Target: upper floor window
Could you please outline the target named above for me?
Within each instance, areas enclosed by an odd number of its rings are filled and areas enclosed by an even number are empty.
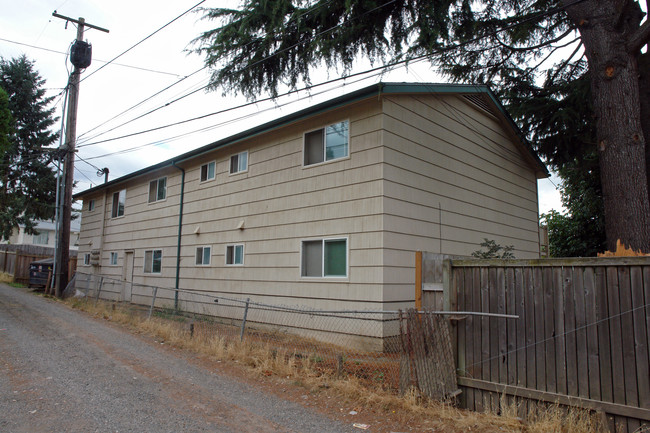
[[[144,273],[161,273],[162,265],[162,250],[146,250],[144,260]]]
[[[201,169],[200,176],[200,181],[203,182],[214,179],[216,174],[216,162],[212,161],[212,162],[202,165],[200,171]]]
[[[306,133],[304,137],[304,164],[305,166],[347,157],[349,153],[348,138],[349,140],[349,129],[348,120],[339,122],[317,130]]]
[[[93,211],[95,207],[95,201],[94,199],[90,199],[88,203],[88,211]]]
[[[113,193],[112,211],[111,215],[113,219],[114,218],[119,217],[124,215],[125,211],[126,189]]]
[[[49,241],[49,234],[47,231],[43,230],[37,234],[34,234],[32,238],[32,243],[36,245],[47,245]]]
[[[226,265],[243,265],[244,250],[244,246],[240,244],[241,245],[228,245],[226,248]]]
[[[248,152],[245,151],[238,154],[231,156],[230,161],[230,173],[232,174],[247,171]]]
[[[166,199],[166,177],[164,177],[159,179],[151,181],[149,185],[149,197],[148,201],[150,203]]]
[[[304,277],[347,277],[347,239],[343,238],[341,239],[324,239],[305,241],[302,242],[302,258],[301,275]]]

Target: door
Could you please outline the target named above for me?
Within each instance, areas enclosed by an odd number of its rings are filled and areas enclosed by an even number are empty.
[[[134,251],[126,251],[124,257],[123,280],[123,291],[122,295],[123,301],[127,302],[131,302],[132,292],[133,275],[134,255]]]

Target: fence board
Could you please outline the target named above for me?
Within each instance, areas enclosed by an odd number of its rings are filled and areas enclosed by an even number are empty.
[[[507,335],[504,336],[503,346],[506,351],[505,362],[506,374],[505,379],[508,384],[513,385],[517,385],[517,352],[516,348],[517,336],[516,332],[517,330],[516,321],[509,322],[505,320],[503,326],[505,327]],[[505,313],[513,315],[516,315],[516,297],[514,271],[512,268],[507,268],[504,275],[506,287],[504,288],[505,306]]]
[[[472,348],[474,355],[473,369],[471,377],[483,379],[483,370],[481,346],[482,338],[482,318],[475,317],[473,321],[472,334],[473,332]],[[483,311],[481,300],[481,284],[480,269],[476,268],[472,270],[472,281],[473,311]],[[477,390],[475,394],[474,410],[480,411],[484,410],[482,393]]]
[[[650,307],[650,259],[623,259],[575,260],[503,261],[491,260],[485,261],[451,260],[457,288],[462,286],[465,293],[457,295],[467,310],[515,314],[519,316],[517,320],[474,318],[465,322],[463,333],[464,344],[458,343],[459,360],[464,352],[468,372],[473,369],[476,374],[457,378],[466,395],[467,406],[477,410],[498,410],[498,397],[505,395],[507,401],[539,401],[577,406],[605,412],[610,429],[630,433],[650,426]]]
[[[650,360],[648,354],[648,331],[645,321],[646,317],[645,312],[644,294],[642,290],[632,290],[632,297],[634,337],[636,350],[635,354],[636,358],[636,367],[639,397],[639,406],[650,409]],[[643,275],[641,267],[632,267],[630,270],[630,277],[631,287],[643,287]]]
[[[545,360],[545,377],[546,391],[555,392],[557,389],[557,372],[555,367],[556,347],[556,343],[554,337],[556,332],[555,325],[555,313],[554,304],[556,297],[553,283],[556,282],[555,276],[557,272],[556,267],[552,268],[544,268],[543,273],[544,301],[542,310],[544,317],[544,334],[543,341]]]
[[[499,321],[495,318],[488,318],[489,328],[489,358],[490,380],[500,382],[499,373],[499,363],[500,359],[499,354],[500,349],[499,344]],[[498,294],[499,288],[497,280],[497,269],[492,267],[488,269],[488,273],[489,312],[493,313],[497,311],[498,305]],[[499,400],[497,396],[490,392],[491,410],[498,410]]]
[[[526,292],[525,288],[524,275],[522,268],[517,267],[514,271],[514,275],[515,281],[514,285],[515,297],[514,295],[516,305],[514,313],[521,318],[513,324],[516,328],[516,341],[513,348],[508,350],[516,351],[516,381],[515,385],[520,386],[527,386],[528,383],[526,375],[529,368],[526,362],[526,330],[529,326],[529,321],[533,320],[526,313],[525,307],[527,304],[524,296]],[[534,371],[534,367],[531,369]]]
[[[573,396],[578,396],[578,374],[577,359],[576,336],[575,328],[577,311],[574,298],[576,291],[574,285],[574,267],[564,267],[562,271],[563,285],[563,297],[564,309],[557,305],[558,315],[562,316],[564,324],[565,362],[562,362],[562,354],[558,354],[558,370],[561,370],[560,366],[564,365],[564,370],[566,381],[564,382],[566,385],[564,389],[559,388],[558,391]],[[556,340],[561,344],[560,339]]]
[[[601,399],[601,381],[599,351],[598,329],[597,320],[597,309],[595,279],[595,272],[593,267],[586,267],[583,276],[585,298],[585,320],[587,344],[588,379],[588,385],[587,396],[598,400]]]
[[[555,390],[560,393],[567,394],[566,356],[564,312],[565,308],[564,302],[565,298],[563,293],[566,289],[563,277],[563,267],[557,267],[553,269],[553,281],[552,290],[555,298],[553,303],[554,315],[554,333],[548,337],[553,339],[555,353],[552,359],[555,365],[556,375]]]
[[[573,294],[575,315],[566,317],[572,320],[572,325],[575,330],[576,373],[577,391],[576,395],[585,398],[589,397],[589,353],[587,341],[587,332],[586,309],[585,305],[586,293],[584,279],[584,271],[586,270],[581,267],[573,267],[573,274],[574,283]],[[567,372],[568,377],[571,374]]]

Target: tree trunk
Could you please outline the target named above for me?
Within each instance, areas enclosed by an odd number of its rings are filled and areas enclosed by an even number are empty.
[[[593,0],[577,4],[567,9],[570,17],[578,26],[589,64],[592,80],[592,94],[597,123],[599,160],[604,204],[607,245],[608,250],[615,250],[617,240],[634,249],[650,253],[650,204],[646,171],[645,140],[642,127],[639,82],[638,53],[628,53],[628,38],[639,26],[640,18],[629,0],[625,8],[621,9],[618,1]]]
[[[646,52],[645,54],[640,55],[638,59],[639,69],[639,81],[640,93],[642,130],[646,139],[645,149],[646,155],[646,170],[648,190],[650,196],[650,53]]]

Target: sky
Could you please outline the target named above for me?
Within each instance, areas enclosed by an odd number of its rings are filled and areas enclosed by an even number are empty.
[[[77,114],[77,158],[75,164],[76,193],[103,182],[103,175],[97,176],[97,170],[108,166],[111,180],[306,107],[380,81],[445,82],[428,63],[415,64],[386,73],[382,76],[368,75],[326,85],[311,91],[311,97],[303,92],[230,110],[250,102],[239,96],[201,90],[208,82],[209,72],[204,68],[202,56],[189,52],[194,46],[191,41],[215,24],[201,19],[201,13],[192,12],[181,15],[198,4],[200,0],[165,2],[146,0],[129,1],[121,0],[25,0],[17,1],[3,0],[0,22],[0,57],[7,59],[25,55],[35,63],[35,68],[46,81],[47,94],[54,97],[57,116],[61,117],[64,100],[62,93],[72,67],[66,55],[77,32],[75,24],[52,16],[53,12],[75,19],[83,17],[88,24],[108,29],[109,34],[87,27],[83,38],[92,44],[93,63],[82,73]],[[559,193],[556,188],[560,181],[553,177],[538,181],[540,214],[553,209],[562,211]],[[240,1],[205,0],[200,7],[221,7],[236,8]],[[338,77],[341,72],[332,70],[312,75],[314,83]],[[203,119],[119,139],[115,138],[199,117]]]

